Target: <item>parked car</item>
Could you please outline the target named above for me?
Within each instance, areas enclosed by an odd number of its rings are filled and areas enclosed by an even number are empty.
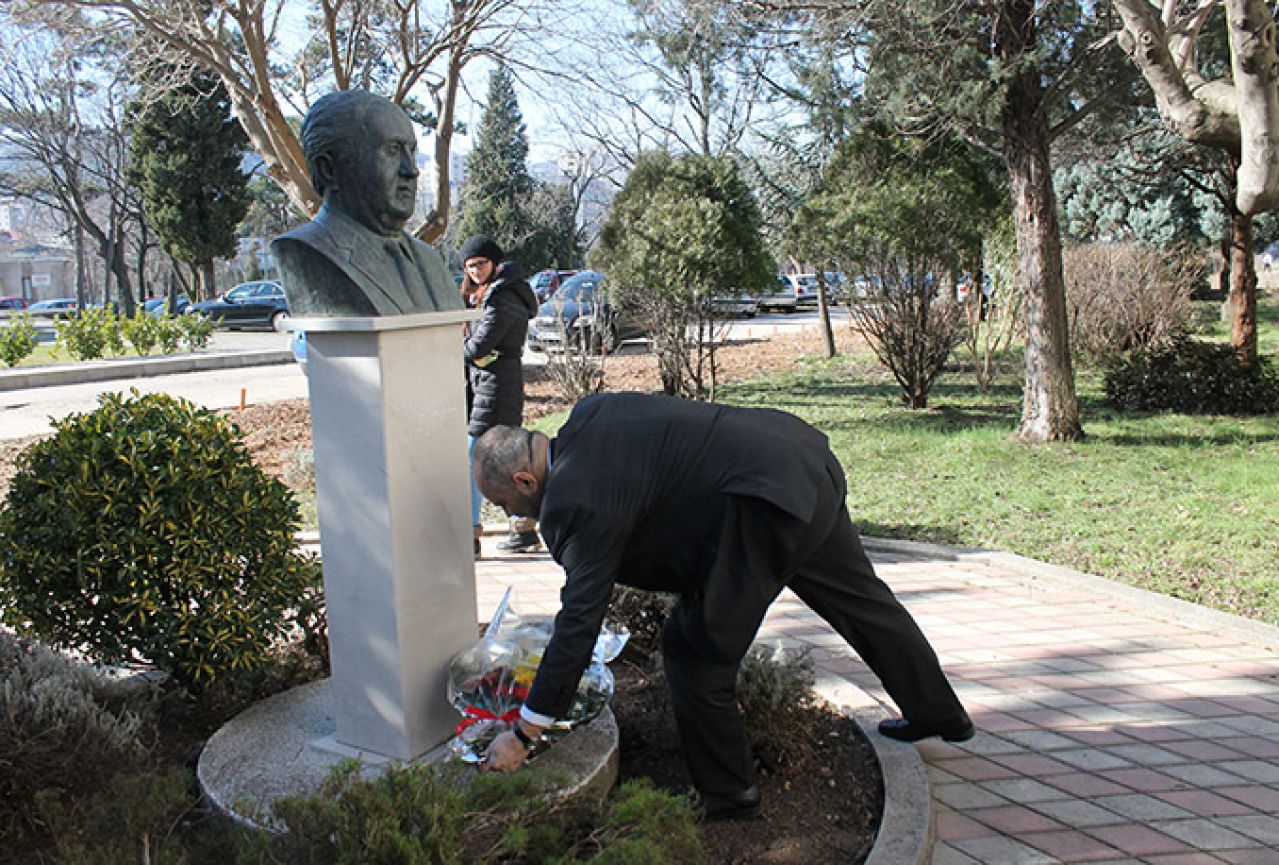
[[[245,283],[233,287],[216,300],[204,301],[190,305],[189,311],[212,318],[221,326],[231,329],[252,328],[256,327],[285,331],[290,314],[287,301],[282,284],[274,280]]]
[[[734,317],[753,318],[758,312],[758,302],[756,298],[747,295],[729,292],[712,297],[711,303],[716,316],[727,318]]]
[[[544,302],[557,292],[564,282],[579,272],[575,270],[559,270],[550,269],[539,271],[529,281],[530,286],[534,292],[539,303]]]
[[[778,283],[774,289],[755,298],[757,305],[763,310],[779,310],[783,312],[795,312],[799,306],[799,295],[796,289],[796,285],[784,274],[778,274]]]
[[[41,301],[31,304],[27,310],[34,315],[38,315],[50,317],[59,317],[69,315],[74,315],[78,308],[76,298],[60,298]]]
[[[148,314],[159,317],[167,310],[167,297],[151,297],[144,300],[142,310]],[[190,304],[189,298],[185,295],[179,295],[175,305],[177,314],[183,313],[189,308]]]
[[[801,306],[816,306],[818,302],[818,286],[816,274],[793,274],[786,277],[794,287],[797,304]]]
[[[7,296],[5,297],[0,297],[0,310],[8,310],[13,311],[28,309],[28,304],[27,300],[21,297],[13,296]]]
[[[525,343],[534,350],[543,352],[563,350],[566,343],[596,353],[613,352],[624,340],[644,336],[645,332],[637,319],[628,311],[610,303],[603,286],[603,275],[593,271],[583,271],[568,279],[550,300],[543,302],[529,327]]]
[[[828,303],[845,303],[850,297],[851,287],[847,276],[841,272],[824,272],[824,279],[826,286]]]

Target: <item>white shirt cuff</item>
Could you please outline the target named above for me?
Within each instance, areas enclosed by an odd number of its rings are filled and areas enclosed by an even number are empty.
[[[554,724],[556,719],[531,711],[525,706],[521,706],[520,717],[531,724],[540,727],[548,727]]]

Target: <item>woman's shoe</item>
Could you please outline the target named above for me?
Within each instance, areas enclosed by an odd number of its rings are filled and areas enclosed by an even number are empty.
[[[536,550],[540,544],[540,539],[537,531],[521,532],[511,531],[505,539],[497,544],[497,548],[504,552],[530,552]]]

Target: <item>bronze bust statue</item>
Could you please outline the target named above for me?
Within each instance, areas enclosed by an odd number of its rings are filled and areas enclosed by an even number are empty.
[[[390,100],[362,90],[332,92],[318,100],[306,114],[301,131],[301,142],[312,183],[324,201],[314,220],[273,240],[271,247],[280,268],[292,316],[371,316],[462,309],[464,304],[440,254],[403,230],[414,211],[417,186],[416,140],[409,116]]]

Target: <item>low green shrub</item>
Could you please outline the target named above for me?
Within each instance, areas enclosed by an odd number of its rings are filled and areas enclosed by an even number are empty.
[[[1250,366],[1242,365],[1230,345],[1183,338],[1168,347],[1132,352],[1108,367],[1105,374],[1105,390],[1108,403],[1122,411],[1168,411],[1195,414],[1245,415],[1279,412],[1279,379],[1265,358]]]
[[[76,314],[61,318],[56,323],[57,339],[72,357],[81,361],[102,358],[110,351],[118,353],[123,350],[123,337],[119,318],[112,309],[105,307],[87,307]]]
[[[805,734],[799,719],[815,702],[815,673],[809,650],[789,651],[780,646],[756,644],[746,654],[739,670],[737,689],[738,699],[755,754],[766,765],[776,765],[788,762],[806,747]]]
[[[120,325],[123,337],[139,356],[151,354],[159,343],[162,325],[159,318],[151,315],[143,310],[139,309],[132,318],[125,318],[120,320]]]
[[[155,737],[154,691],[104,676],[94,667],[0,628],[0,830],[4,837],[20,836],[33,829],[38,819],[37,796],[43,792],[46,798],[102,787],[116,773],[145,766]]]
[[[298,506],[282,483],[265,475],[251,460],[233,423],[216,413],[162,394],[141,396],[102,395],[98,409],[55,421],[55,434],[21,453],[0,518],[0,607],[7,621],[58,646],[82,649],[105,661],[147,660],[196,693],[218,682],[234,688],[237,677],[265,664],[272,644],[293,626],[287,615],[318,580],[318,566],[295,550]]]
[[[157,344],[161,353],[166,355],[177,353],[182,345],[185,334],[183,322],[171,314],[165,312],[155,317],[157,324]]]
[[[30,315],[26,313],[17,313],[11,317],[0,331],[0,359],[9,367],[15,366],[34,352],[38,344],[36,329]]]
[[[119,775],[100,787],[86,789],[86,795],[75,799],[62,799],[47,791],[40,795],[38,804],[42,818],[48,825],[59,865],[118,865],[137,862],[153,865],[186,865],[190,861],[185,840],[179,830],[182,817],[195,806],[194,775],[185,768],[172,767],[163,772],[151,771]]]
[[[243,845],[240,864],[263,862],[332,865],[351,863],[394,863],[398,865],[458,865],[481,862],[634,865],[675,862],[696,865],[706,862],[690,809],[684,800],[656,790],[646,780],[625,783],[603,804],[593,800],[565,801],[550,795],[554,779],[532,768],[512,775],[478,774],[458,766],[393,766],[374,779],[362,780],[358,763],[340,763],[315,795],[277,800],[272,815],[287,835],[270,837],[262,833]]]
[[[203,315],[192,313],[179,314],[174,319],[181,332],[181,341],[187,350],[193,352],[203,350],[207,345],[216,327],[216,323],[211,319]]]

